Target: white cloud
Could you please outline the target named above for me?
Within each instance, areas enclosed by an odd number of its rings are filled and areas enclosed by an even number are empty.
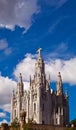
[[[57,80],[57,76],[59,71],[61,72],[63,82],[65,82],[71,84],[76,84],[76,72],[75,68],[76,64],[76,58],[71,58],[73,59],[66,60],[62,60],[58,59],[46,61],[45,62],[46,66],[45,64],[46,73],[47,75],[50,74],[51,78],[52,81],[56,81]],[[31,54],[30,55],[26,55],[26,57],[17,65],[15,70],[14,71],[15,76],[17,77],[20,72],[21,72],[23,76],[23,80],[29,81],[29,77],[31,73],[33,77],[35,70],[35,62],[36,62],[35,58],[33,58],[32,59]]]
[[[7,78],[9,77],[4,77],[0,75],[0,108],[3,108],[5,111],[9,111],[9,105],[11,101],[11,96],[12,90],[16,88],[16,82],[11,79]]]
[[[60,70],[61,73],[63,82],[64,82],[68,83],[72,85],[73,83],[73,85],[76,84],[76,77],[75,79],[76,72],[75,68],[76,62],[76,58],[73,58],[69,60],[63,60],[57,59],[53,61],[51,61],[51,60],[46,63],[46,73],[50,73],[52,81],[56,81],[57,79],[57,75]]]
[[[13,79],[9,79],[9,77],[3,77],[0,73],[0,108],[4,110],[5,111],[10,112],[10,107],[11,109],[10,103],[11,105],[11,100],[12,90],[14,89],[16,92],[17,86],[17,82],[12,80]],[[25,90],[29,90],[29,82],[25,81],[24,82],[24,88]],[[4,113],[0,113],[0,116],[4,116]],[[18,77],[17,76],[17,78],[18,78]]]
[[[7,48],[8,46],[8,44],[6,40],[5,39],[1,39],[0,42],[0,50],[3,50]]]
[[[1,106],[0,104],[0,108],[7,112],[10,112],[11,108],[11,94],[10,97],[10,102],[8,99],[6,105],[4,102]],[[11,89],[11,91],[12,91],[12,90]],[[8,103],[9,103],[9,104],[8,105]]]
[[[33,15],[38,13],[39,11],[39,6],[37,4],[37,0],[32,0],[34,1],[30,0],[11,0],[13,1],[7,0],[8,1],[4,0],[0,0],[0,27],[5,27],[10,29],[14,29],[15,25],[17,25],[21,27],[23,27],[27,30],[29,29],[32,24],[33,20]]]
[[[3,112],[0,112],[0,117],[5,117],[7,115]]]
[[[33,58],[34,56],[30,54],[27,54],[23,60],[17,65],[15,71],[14,69],[14,74],[17,78],[20,72],[21,74],[22,72],[23,80],[28,81],[29,81],[30,77],[31,74],[33,76],[34,75],[35,67],[35,61],[37,61]]]

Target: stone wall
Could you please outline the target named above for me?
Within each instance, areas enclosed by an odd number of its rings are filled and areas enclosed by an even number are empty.
[[[32,124],[28,130],[66,130],[66,128],[65,127],[57,126],[44,125]],[[12,130],[12,127],[10,126],[2,126],[1,125],[0,130]],[[20,130],[20,129],[19,128],[19,130]],[[21,130],[22,130],[22,129],[21,128]]]
[[[35,124],[37,125],[33,125],[31,126],[32,130],[66,130],[66,128],[65,127],[57,126],[45,125],[41,125]]]

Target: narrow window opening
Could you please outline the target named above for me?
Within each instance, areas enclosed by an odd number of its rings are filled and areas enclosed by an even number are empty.
[[[42,111],[44,111],[44,103],[42,106]]]
[[[14,114],[16,118],[16,110],[14,110]]]
[[[42,122],[43,126],[45,123],[43,119]]]
[[[36,110],[36,103],[34,103],[34,113]]]

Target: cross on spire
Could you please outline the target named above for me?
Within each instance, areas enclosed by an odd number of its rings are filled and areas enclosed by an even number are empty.
[[[38,57],[42,56],[41,55],[41,52],[42,48],[40,48],[36,51],[38,52]]]

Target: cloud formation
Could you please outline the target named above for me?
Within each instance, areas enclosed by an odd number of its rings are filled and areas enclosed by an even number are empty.
[[[36,59],[35,61],[36,54],[34,57],[32,54],[26,54],[24,59],[17,65],[14,71],[14,74],[17,78],[20,72],[21,74],[22,72],[23,80],[25,81],[29,81],[30,77],[30,75],[33,77],[35,69],[35,63]]]
[[[0,117],[5,117],[7,115],[5,113],[1,112],[0,113]]]
[[[46,75],[50,74],[52,82],[55,81],[57,81],[57,78],[58,72],[61,72],[63,82],[64,82],[68,83],[72,85],[73,83],[73,85],[76,84],[76,77],[75,79],[76,72],[75,68],[76,64],[76,58],[72,58],[68,60],[63,60],[59,59],[51,60],[49,58],[49,61],[45,61],[45,65]],[[27,56],[17,65],[15,71],[14,69],[14,74],[17,78],[19,76],[17,75],[21,72],[23,76],[23,80],[28,81],[29,81],[30,73],[32,76],[33,77],[35,70],[35,65],[36,59],[31,56],[33,55],[29,54],[29,55],[25,55]],[[62,45],[63,47],[63,44]]]
[[[3,77],[1,74],[0,77],[0,107],[4,112],[2,113],[0,113],[0,117],[2,117],[6,114],[4,113],[6,112],[10,112],[10,110],[11,106],[10,108],[11,100],[12,91],[14,88],[15,92],[17,88],[17,83],[18,82],[14,81],[8,77]],[[26,82],[25,80],[24,84],[24,88],[25,90],[29,90],[29,82]],[[17,78],[18,78],[18,77],[17,76]]]
[[[12,90],[16,88],[16,82],[11,79],[7,78],[9,77],[4,77],[0,75],[0,108],[2,108],[6,111],[9,111],[10,110],[9,105],[10,107],[11,98],[11,94]]]
[[[21,27],[24,27],[26,30],[27,31],[30,27],[32,25],[33,19],[33,15],[38,13],[39,11],[40,10],[38,5],[37,4],[37,0],[32,0],[34,1],[30,0],[10,0],[12,1],[8,0],[7,1],[5,0],[0,0],[0,27],[5,27],[10,29],[14,29],[15,27],[15,25],[17,25]]]

